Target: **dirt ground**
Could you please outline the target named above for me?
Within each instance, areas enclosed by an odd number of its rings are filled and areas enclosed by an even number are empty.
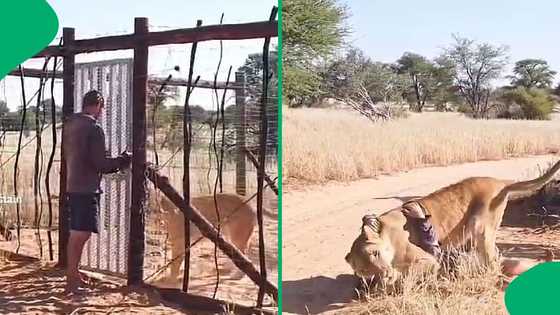
[[[359,232],[362,216],[372,212],[378,214],[397,206],[408,199],[425,195],[439,188],[471,176],[490,176],[499,178],[519,180],[531,178],[539,175],[538,167],[545,168],[558,158],[550,155],[499,161],[487,161],[444,167],[434,167],[418,169],[394,175],[345,183],[331,183],[320,186],[298,186],[284,187],[283,205],[283,309],[285,313],[301,314],[334,313],[352,301],[354,294],[353,289],[355,284],[351,269],[343,259]],[[498,244],[504,256],[540,259],[544,257],[546,248],[551,249],[559,256],[560,241],[558,237],[560,232],[549,231],[542,234],[536,234],[534,228],[522,227],[511,225],[499,229]]]
[[[17,244],[15,240],[11,241],[0,240],[0,314],[118,314],[185,314],[180,308],[170,303],[164,303],[158,295],[146,289],[124,287],[124,279],[91,272],[87,273],[98,280],[91,291],[82,298],[70,298],[63,293],[65,277],[63,271],[54,267],[54,263],[45,261],[48,252],[46,231],[42,237],[44,260],[35,259],[39,254],[34,231],[30,229],[22,229],[20,255],[14,255]],[[243,275],[227,257],[218,250],[219,255],[220,285],[216,298],[248,306],[255,306],[258,288],[247,276]],[[213,244],[207,239],[193,247],[191,267],[190,293],[212,297],[216,276],[213,257]],[[277,213],[277,202],[269,202],[267,205],[271,215],[265,217],[265,235],[268,279],[274,283],[278,283],[277,255],[278,241],[277,217],[272,214]],[[157,236],[148,226],[144,277],[151,275],[163,265],[162,244],[157,240]],[[168,279],[166,272],[146,282],[161,288],[181,288],[182,279]],[[256,229],[248,256],[258,269],[258,229]],[[264,306],[274,306],[267,296]],[[56,259],[56,241],[57,231],[53,232]],[[266,307],[274,312],[275,307]],[[188,314],[201,314],[195,311]]]
[[[2,251],[0,265],[0,314],[108,314],[115,313],[136,314],[184,314],[170,304],[164,305],[157,295],[145,289],[132,289],[121,286],[111,281],[98,281],[90,291],[82,296],[68,297],[64,292],[65,279],[63,270],[55,268],[53,264],[45,263],[35,259],[24,256],[16,256]]]

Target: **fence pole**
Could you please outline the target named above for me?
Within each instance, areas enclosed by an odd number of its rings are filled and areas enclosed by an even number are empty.
[[[63,59],[63,104],[62,108],[63,114],[63,119],[62,135],[60,155],[59,192],[59,208],[58,251],[58,267],[66,267],[67,263],[67,246],[69,234],[69,214],[66,210],[65,202],[67,174],[66,171],[66,162],[64,156],[64,125],[66,120],[74,111],[74,92],[75,70],[75,55],[70,49],[65,52]],[[71,28],[63,28],[63,48],[67,48],[72,46],[75,39],[75,29]],[[53,128],[56,128],[56,124],[53,122]]]
[[[246,88],[245,76],[243,72],[235,72],[235,85],[239,87],[235,89],[236,109],[238,123],[236,126],[236,144],[237,148],[236,163],[236,193],[240,195],[246,195],[246,158],[245,154],[246,144],[246,127],[247,121],[246,117],[245,94],[245,86]]]
[[[147,134],[146,119],[147,82],[148,62],[148,46],[146,40],[139,40],[134,50],[133,77],[133,104],[132,115],[133,119],[132,134],[132,145],[133,149],[132,168],[132,189],[130,217],[130,241],[128,260],[128,272],[127,277],[129,285],[141,284],[143,280],[143,267],[144,261],[145,239],[144,230],[145,226],[144,207],[146,199],[146,184],[145,180],[146,158],[146,132]],[[141,36],[149,33],[148,18],[135,18],[135,35]]]

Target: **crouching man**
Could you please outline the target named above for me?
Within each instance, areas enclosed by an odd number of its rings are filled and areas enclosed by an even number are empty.
[[[93,90],[85,94],[83,98],[83,111],[72,115],[65,123],[64,132],[64,155],[66,162],[67,181],[66,186],[66,208],[69,212],[70,222],[70,233],[67,250],[67,268],[66,272],[67,280],[66,288],[67,292],[78,292],[86,283],[81,277],[78,268],[84,246],[92,233],[98,233],[99,202],[101,193],[100,184],[102,174],[112,173],[128,168],[131,161],[131,155],[125,151],[118,157],[110,157],[106,152],[104,132],[97,121],[101,114],[104,107],[104,97],[97,91]]]

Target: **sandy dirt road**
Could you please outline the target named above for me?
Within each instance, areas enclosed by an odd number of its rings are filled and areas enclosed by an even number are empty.
[[[343,259],[359,232],[362,215],[373,212],[379,214],[398,205],[412,197],[423,196],[439,188],[471,176],[489,176],[506,179],[521,180],[539,176],[539,167],[546,167],[559,157],[549,155],[498,161],[487,161],[443,167],[434,167],[418,169],[403,173],[347,183],[330,183],[322,186],[284,187],[283,205],[283,312],[301,314],[333,313],[352,300],[355,282],[350,268]]]

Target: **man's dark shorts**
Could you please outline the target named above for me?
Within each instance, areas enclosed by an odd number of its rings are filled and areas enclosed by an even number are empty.
[[[72,230],[98,233],[98,222],[100,198],[100,193],[67,193],[66,205],[69,212],[70,222],[70,229]]]

